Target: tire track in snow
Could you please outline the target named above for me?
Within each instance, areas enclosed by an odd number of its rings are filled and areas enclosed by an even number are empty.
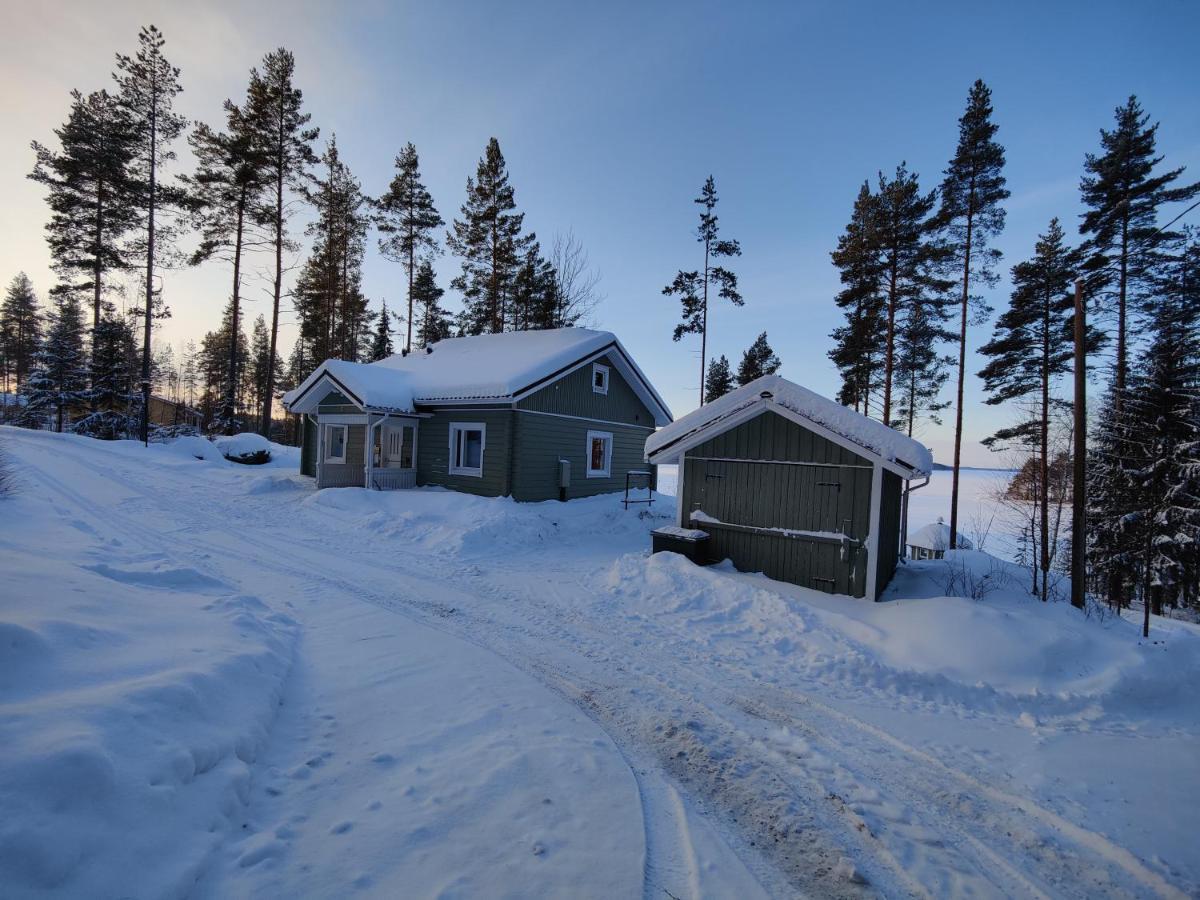
[[[655,736],[638,732],[648,724],[622,714],[622,696],[637,679],[653,682],[660,701],[655,713],[665,710],[676,720],[694,712],[735,741],[742,726],[737,713],[775,723],[823,741],[827,758],[840,749],[858,769],[840,776],[860,783],[865,772],[887,801],[899,793],[901,805],[920,799],[927,808],[921,818],[932,819],[933,831],[956,839],[955,851],[985,878],[973,887],[1015,893],[1086,894],[1085,886],[1100,887],[1086,876],[1098,861],[1102,869],[1118,868],[1133,880],[1133,892],[1151,890],[1164,895],[1182,894],[1128,851],[1029,800],[1000,791],[869,724],[804,696],[769,690],[734,671],[723,671],[719,682],[668,660],[658,660],[657,673],[635,664],[631,676],[596,685],[585,671],[550,671],[543,660],[553,650],[557,663],[576,654],[588,669],[613,672],[623,662],[612,648],[613,633],[597,632],[596,623],[574,613],[568,603],[553,604],[447,568],[447,561],[397,548],[394,541],[374,541],[386,545],[394,561],[414,564],[456,586],[464,586],[464,600],[474,598],[480,589],[506,603],[501,609],[461,609],[437,622],[440,611],[418,599],[420,583],[430,581],[379,563],[362,543],[338,550],[350,557],[352,569],[370,568],[418,589],[411,597],[385,597],[364,592],[362,583],[314,573],[314,577],[345,590],[356,591],[368,601],[398,612],[397,601],[420,621],[499,653],[577,702],[604,727],[608,723],[635,746],[655,748]],[[1047,882],[1023,873],[1006,861],[1030,849],[1017,839],[993,849],[1000,836],[997,823],[1017,821],[1023,816],[1037,820],[1082,852],[1036,860],[1056,877]],[[907,876],[906,863],[882,847],[863,842],[857,855],[886,886],[890,873],[895,887],[913,895],[925,892]],[[816,793],[824,782],[768,744],[780,778],[789,782],[800,806],[822,805]],[[224,519],[208,519],[211,530],[228,532],[231,519],[260,527],[279,517],[278,495],[258,516],[251,514],[249,498],[238,497]],[[916,778],[927,769],[988,800],[989,808],[954,809],[955,797],[937,777]],[[237,552],[246,561],[262,564],[262,554],[295,554],[296,546],[254,539],[240,541],[261,553]],[[836,814],[848,820],[840,826],[827,815],[817,817],[820,825],[835,833],[856,830],[863,818],[843,805]],[[907,763],[882,769],[874,758],[882,752],[905,756]],[[825,877],[791,882],[825,894],[833,886]],[[662,762],[666,771],[688,780],[691,761],[672,765],[669,758]],[[191,548],[207,547],[214,553],[229,553],[231,549],[192,535]],[[327,542],[301,541],[307,552],[332,558]],[[826,731],[834,733],[852,729],[856,738],[835,747]],[[703,696],[730,696],[723,705],[710,702],[701,710],[691,700]],[[113,478],[154,503],[144,484]],[[737,827],[762,836],[762,827],[747,825],[743,818]],[[519,616],[518,621],[499,620],[491,611]],[[673,748],[680,733],[678,729],[665,742]],[[296,568],[266,567],[294,575]],[[737,803],[725,803],[726,814],[737,810]],[[619,747],[623,742],[606,727]],[[647,859],[648,877],[655,861]],[[221,486],[210,482],[205,493]],[[643,791],[643,816],[648,805]]]

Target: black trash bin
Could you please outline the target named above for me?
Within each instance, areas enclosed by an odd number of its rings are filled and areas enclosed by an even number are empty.
[[[696,529],[689,529],[676,526],[667,526],[652,531],[652,553],[667,552],[679,553],[698,565],[708,565],[711,561],[708,556],[707,547],[709,536],[706,532]]]

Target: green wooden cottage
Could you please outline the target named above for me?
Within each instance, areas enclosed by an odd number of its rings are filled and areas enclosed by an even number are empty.
[[[458,337],[433,344],[429,348],[367,364],[329,359],[282,399],[287,410],[303,419],[301,471],[315,478],[318,488],[353,486],[386,490],[434,484],[484,496],[509,496],[524,501],[581,497],[624,489],[627,471],[644,471],[643,452],[646,437],[672,420],[669,409],[615,336],[611,333],[577,328]]]
[[[737,568],[832,593],[877,599],[891,579],[900,554],[903,509],[910,480],[927,479],[933,465],[929,449],[904,435],[774,374],[751,382],[659,430],[646,441],[646,462],[678,464],[678,520],[671,532],[677,540],[701,539],[705,561],[731,560]]]

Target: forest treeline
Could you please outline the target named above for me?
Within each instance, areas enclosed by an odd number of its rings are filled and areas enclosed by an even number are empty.
[[[45,188],[49,212],[46,233],[56,279],[44,308],[25,274],[14,277],[0,306],[0,373],[10,420],[107,437],[137,435],[151,391],[200,410],[208,431],[252,430],[289,441],[289,423],[275,416],[278,397],[325,359],[377,360],[455,335],[561,327],[591,321],[601,297],[585,249],[568,229],[544,244],[524,220],[498,140],[489,139],[449,222],[423,181],[417,147],[399,147],[386,189],[372,197],[344,161],[336,135],[323,136],[306,111],[291,52],[275,49],[249,70],[244,96],[227,100],[208,122],[188,123],[175,109],[182,74],[168,60],[161,31],[142,28],[134,55],[118,54],[110,86],[71,94],[67,118],[47,144],[34,141],[31,177]],[[1002,254],[993,244],[1005,227],[1006,161],[987,84],[973,83],[946,166],[932,187],[904,162],[861,183],[831,257],[843,286],[834,299],[843,314],[828,354],[840,374],[839,402],[911,435],[949,413],[954,435],[950,535],[960,532],[959,484],[967,375],[982,378],[988,402],[1012,411],[1011,422],[983,441],[1023,474],[1019,494],[1029,521],[1021,537],[1035,592],[1048,600],[1054,571],[1066,568],[1069,549],[1061,536],[1065,501],[1056,473],[1073,454],[1072,399],[1063,386],[1073,371],[1074,287],[1080,283],[1089,313],[1088,360],[1104,392],[1093,408],[1089,449],[1088,566],[1091,587],[1114,603],[1195,605],[1200,573],[1200,409],[1200,239],[1183,221],[1200,191],[1157,152],[1157,124],[1131,95],[1092,151],[1081,148],[1080,200],[1085,211],[1075,227],[1056,216],[1010,272],[1011,294],[996,318],[988,296],[998,283]],[[708,402],[781,366],[764,330],[733,366],[725,353],[709,357],[709,302],[745,305],[733,267],[742,245],[720,232],[716,181],[710,176],[700,190],[696,269],[681,268],[661,292],[681,303],[673,338],[700,337],[700,402]],[[230,284],[217,328],[177,348],[153,341],[154,324],[170,314],[163,287],[182,266],[219,266]],[[401,303],[374,309],[363,289],[362,266],[370,245],[404,274]],[[267,283],[270,309],[247,322],[246,285]],[[280,314],[295,312],[300,334],[290,348],[280,347]],[[988,360],[979,373],[967,373],[968,347]],[[186,140],[194,166],[178,173],[176,155]],[[444,283],[462,299],[456,311],[444,304]],[[455,265],[438,266],[448,250]]]

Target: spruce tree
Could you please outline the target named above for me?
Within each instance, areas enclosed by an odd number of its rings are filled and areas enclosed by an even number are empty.
[[[6,363],[5,390],[9,390],[8,377],[11,372],[14,392],[19,392],[24,384],[34,363],[34,357],[39,346],[42,329],[42,318],[37,297],[31,282],[24,272],[19,272],[10,282],[0,309],[0,339],[3,343],[2,352]]]
[[[423,348],[450,337],[452,332],[452,315],[439,304],[444,292],[437,284],[435,273],[428,259],[420,264],[413,288],[414,292],[414,301],[417,312],[417,344]]]
[[[270,371],[283,372],[283,360],[276,359],[272,367],[270,357],[270,335],[264,316],[260,314],[254,321],[251,333],[249,347],[249,362],[248,381],[249,395],[247,410],[249,416],[254,417],[259,415],[263,405],[264,396],[268,390],[267,383]]]
[[[894,420],[893,399],[899,359],[897,355],[899,329],[908,321],[910,334],[918,334],[921,330],[940,325],[946,318],[945,299],[946,281],[937,276],[937,267],[943,260],[933,239],[937,223],[930,215],[936,204],[936,191],[922,195],[917,175],[908,171],[905,163],[901,163],[890,180],[880,173],[876,202],[876,238],[880,256],[882,288],[884,293],[884,323],[881,421],[891,424]],[[914,358],[907,369],[919,368],[921,361]],[[919,305],[924,311],[913,311]]]
[[[180,367],[180,392],[182,401],[189,407],[193,407],[197,400],[197,392],[200,381],[200,374],[198,366],[198,350],[194,341],[189,340],[184,346]]]
[[[201,241],[190,261],[194,266],[217,257],[226,260],[231,264],[232,283],[229,298],[235,332],[240,326],[244,252],[257,243],[257,228],[269,222],[269,211],[263,203],[270,175],[267,156],[259,136],[252,127],[247,111],[230,100],[225,100],[226,131],[216,131],[202,123],[197,125],[189,139],[197,164],[196,172],[184,180],[191,190],[194,207],[194,224],[201,234]],[[235,390],[240,375],[235,368],[229,382],[221,419],[230,425],[234,422]],[[231,357],[230,366],[235,367],[237,360]]]
[[[734,381],[729,362],[725,356],[721,355],[720,357],[710,360],[705,382],[705,392],[706,402],[711,402],[730,392],[734,387]]]
[[[240,327],[233,329],[232,300],[224,308],[220,330],[206,334],[201,343],[198,362],[203,386],[200,404],[212,432],[222,434],[234,434],[244,430],[246,380],[236,374],[248,372],[249,345],[244,331]],[[235,400],[232,419],[226,418],[225,398],[230,394],[230,380]]]
[[[907,304],[900,312],[895,326],[893,376],[895,387],[893,406],[895,414],[888,424],[914,437],[918,419],[927,418],[936,424],[941,424],[940,414],[950,403],[938,399],[948,377],[953,359],[940,351],[939,346],[955,337],[944,327],[945,307],[934,300]]]
[[[719,199],[716,192],[714,178],[710,175],[702,188],[701,195],[693,201],[703,207],[697,232],[697,241],[704,246],[703,265],[701,269],[688,271],[680,270],[671,284],[664,287],[662,293],[667,296],[677,295],[681,302],[682,322],[675,327],[672,340],[679,341],[685,334],[699,334],[701,338],[700,381],[700,406],[705,403],[706,352],[708,324],[709,286],[716,288],[718,296],[738,306],[744,305],[744,300],[738,290],[737,276],[730,270],[713,264],[712,260],[742,255],[738,240],[720,239],[718,219],[714,211]]]
[[[268,159],[269,231],[274,254],[274,269],[270,331],[269,366],[260,415],[259,432],[268,438],[270,433],[275,382],[278,373],[273,364],[277,360],[280,305],[283,294],[284,253],[292,247],[287,230],[289,194],[301,191],[307,182],[308,167],[316,163],[313,145],[319,135],[319,129],[307,127],[311,116],[302,111],[303,94],[293,83],[295,61],[292,53],[283,47],[264,56],[261,70],[252,69],[248,105],[249,120]]]
[[[464,334],[498,333],[513,327],[511,305],[516,274],[528,246],[535,239],[532,234],[522,235],[524,214],[516,212],[515,196],[498,142],[493,136],[489,141],[474,178],[468,176],[466,200],[461,208],[461,217],[453,222],[453,230],[447,234],[447,245],[461,259],[462,271],[450,284],[464,296],[464,310],[460,316],[459,329]]]
[[[1200,192],[1200,183],[1173,187],[1185,170],[1181,167],[1155,173],[1164,158],[1156,155],[1157,124],[1149,125],[1150,119],[1134,95],[1115,111],[1115,128],[1111,131],[1101,130],[1101,154],[1086,154],[1085,174],[1080,183],[1081,198],[1086,209],[1079,230],[1086,240],[1089,297],[1099,298],[1103,314],[1115,318],[1114,405],[1118,415],[1127,393],[1128,362],[1132,312],[1143,310],[1153,298],[1156,279],[1165,259],[1165,249],[1181,238],[1178,232],[1159,230],[1158,213],[1164,205],[1190,200]]]
[[[318,361],[333,358],[356,361],[365,350],[369,332],[367,301],[362,291],[362,268],[368,225],[365,197],[357,180],[342,161],[334,135],[322,156],[323,174],[315,180],[308,194],[318,214],[307,230],[313,239],[310,255],[303,268],[294,292],[295,309],[300,317],[301,333]]]
[[[56,131],[58,150],[33,141],[37,162],[29,177],[47,188],[51,216],[45,227],[54,268],[66,283],[91,296],[93,330],[99,325],[110,274],[130,268],[132,261],[123,240],[139,221],[130,178],[138,143],[130,115],[117,99],[104,90],[84,95],[74,90],[68,120]]]
[[[74,424],[73,431],[106,440],[115,440],[129,437],[137,432],[138,422],[133,413],[140,410],[140,400],[136,392],[136,378],[133,366],[136,340],[133,327],[128,319],[118,314],[112,304],[106,300],[99,325],[92,330],[90,369],[90,388],[87,392],[87,399],[92,411],[86,418]]]
[[[23,417],[38,424],[52,412],[55,420],[55,430],[62,433],[67,413],[87,403],[88,369],[84,348],[85,325],[78,299],[70,287],[52,291],[53,304],[47,325],[45,338],[35,356],[33,368],[23,387],[25,402]]]
[[[512,326],[514,330],[536,330],[556,327],[558,304],[556,296],[556,279],[553,267],[541,254],[540,244],[534,239],[529,244],[514,276],[512,292]]]
[[[737,374],[737,382],[739,386],[743,386],[762,376],[775,373],[783,365],[767,342],[767,334],[764,330],[744,353],[740,362]]]
[[[375,329],[372,336],[370,349],[367,356],[368,360],[373,362],[388,358],[394,354],[390,325],[390,315],[385,302],[381,302],[381,309],[376,319]]]
[[[1036,463],[1039,544],[1043,602],[1047,599],[1047,577],[1051,569],[1050,501],[1051,427],[1058,414],[1070,409],[1071,401],[1057,396],[1056,385],[1073,367],[1074,302],[1071,290],[1078,267],[1079,254],[1064,243],[1064,231],[1056,217],[1037,241],[1032,258],[1012,268],[1013,289],[1008,307],[995,323],[992,339],[978,351],[991,361],[978,373],[989,396],[986,401],[990,405],[1026,401],[1033,414],[985,439],[982,443],[993,449],[1019,448],[1031,452]],[[1090,349],[1098,348],[1099,334],[1092,329]]]
[[[162,53],[165,39],[154,25],[140,29],[138,50],[134,56],[118,55],[116,79],[119,90],[119,101],[129,118],[134,136],[135,155],[130,170],[131,204],[137,211],[141,236],[137,244],[144,253],[145,275],[142,314],[144,318],[141,375],[143,398],[141,440],[149,442],[148,404],[150,395],[152,322],[169,314],[155,288],[155,267],[172,259],[173,245],[179,229],[162,218],[188,206],[187,193],[162,181],[162,168],[176,157],[170,146],[186,129],[186,119],[174,111],[174,99],[181,91],[178,68],[171,65]]]
[[[976,80],[969,92],[967,107],[959,122],[959,140],[955,154],[944,173],[938,219],[944,233],[948,267],[960,297],[953,465],[950,512],[950,548],[955,549],[958,532],[958,504],[963,423],[965,374],[968,323],[981,324],[992,311],[975,289],[994,286],[997,280],[995,269],[1001,255],[999,250],[988,247],[988,240],[1002,232],[1006,214],[1001,204],[1009,195],[1003,173],[1005,160],[1003,147],[995,141],[997,127],[992,120],[991,90],[981,80]]]
[[[379,213],[375,223],[382,236],[379,241],[380,252],[387,258],[402,264],[408,277],[408,310],[405,349],[411,351],[413,338],[414,304],[413,290],[418,268],[422,261],[437,255],[438,249],[433,232],[445,224],[433,203],[431,195],[421,180],[418,155],[413,144],[408,143],[395,160],[396,173],[391,182],[388,190],[377,202]]]
[[[881,384],[880,361],[883,357],[886,334],[882,260],[880,253],[878,227],[878,204],[868,184],[864,182],[855,201],[851,218],[831,255],[834,264],[839,270],[843,288],[835,298],[836,305],[843,311],[846,322],[830,333],[836,345],[827,354],[841,373],[842,381],[837,400],[869,416],[871,398]]]

